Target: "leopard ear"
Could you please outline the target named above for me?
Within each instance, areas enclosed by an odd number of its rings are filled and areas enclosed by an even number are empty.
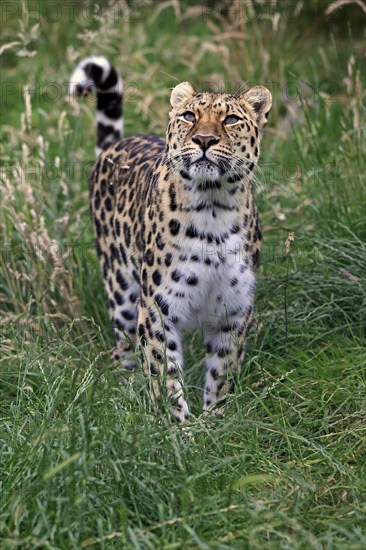
[[[270,92],[266,87],[260,86],[256,86],[249,89],[240,95],[238,99],[248,105],[252,110],[257,121],[258,127],[261,132],[264,128],[267,122],[268,114],[272,105],[272,96]]]
[[[179,84],[172,90],[170,102],[173,108],[177,108],[184,103],[185,103],[191,99],[196,95],[196,92],[192,85],[188,82],[183,82]]]

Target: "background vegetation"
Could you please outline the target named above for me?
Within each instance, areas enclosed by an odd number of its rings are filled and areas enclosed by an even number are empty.
[[[0,547],[29,549],[116,548],[129,549],[357,549],[366,548],[366,400],[365,313],[366,309],[365,198],[365,2],[264,0],[133,2],[40,2],[7,0],[1,3],[2,44],[0,218],[1,243],[0,278],[1,351],[0,356],[1,425],[0,430]],[[200,418],[203,353],[198,333],[186,339],[186,376],[194,417],[189,427],[190,438],[163,415],[158,421],[151,410],[140,374],[125,379],[109,356],[112,341],[88,208],[87,173],[94,156],[94,101],[79,103],[67,98],[67,81],[77,61],[90,54],[106,54],[124,76],[126,135],[138,132],[165,135],[170,89],[179,80],[191,80],[197,88],[232,92],[242,85],[260,83],[272,88],[274,104],[256,177],[256,197],[260,209],[265,242],[257,296],[257,311],[240,388],[232,398],[225,421]]]

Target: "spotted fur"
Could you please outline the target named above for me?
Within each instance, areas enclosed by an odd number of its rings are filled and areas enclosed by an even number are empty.
[[[181,83],[172,90],[170,116],[165,140],[157,137],[138,135],[117,141],[101,154],[93,167],[90,178],[90,200],[99,256],[109,305],[109,312],[116,336],[116,356],[126,368],[133,368],[136,343],[143,355],[144,372],[149,377],[153,394],[157,397],[163,392],[173,401],[173,414],[179,422],[190,417],[182,380],[183,367],[182,336],[184,331],[198,328],[203,331],[206,348],[204,402],[204,412],[214,411],[222,412],[222,403],[236,380],[243,362],[246,333],[252,316],[255,285],[254,270],[259,260],[261,235],[252,188],[253,169],[258,162],[260,143],[271,104],[271,95],[265,87],[254,87],[239,95],[204,93],[197,93],[189,83]]]

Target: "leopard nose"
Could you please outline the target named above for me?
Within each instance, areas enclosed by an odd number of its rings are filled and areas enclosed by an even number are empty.
[[[196,135],[192,137],[192,141],[200,146],[200,148],[204,151],[205,151],[211,146],[219,142],[219,138],[216,137],[212,135]]]

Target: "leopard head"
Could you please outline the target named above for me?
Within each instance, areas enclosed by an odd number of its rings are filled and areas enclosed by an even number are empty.
[[[238,95],[231,94],[197,93],[190,83],[184,81],[174,88],[171,95],[171,110],[167,133],[167,148],[171,164],[183,177],[201,182],[208,182],[218,180],[239,180],[251,172],[258,161],[260,142],[272,102],[271,94],[267,88],[260,86],[253,87]]]

